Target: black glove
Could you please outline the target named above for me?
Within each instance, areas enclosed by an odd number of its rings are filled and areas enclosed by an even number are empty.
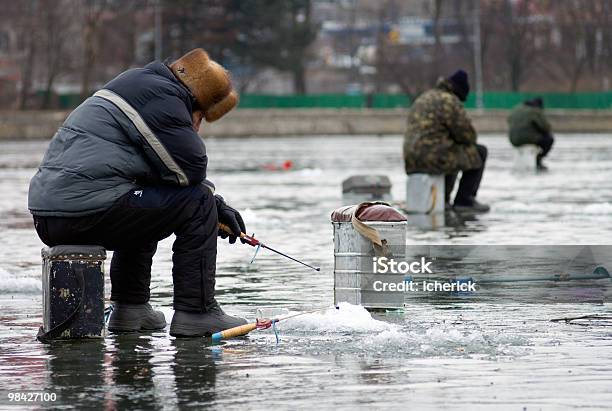
[[[224,239],[228,237],[231,244],[234,244],[239,237],[241,232],[246,232],[246,228],[242,218],[238,211],[226,204],[222,196],[217,194],[215,197],[218,216],[219,223],[221,223],[227,226],[232,230],[233,234],[228,234],[226,231],[219,229],[218,235]],[[245,242],[241,239],[243,243]]]

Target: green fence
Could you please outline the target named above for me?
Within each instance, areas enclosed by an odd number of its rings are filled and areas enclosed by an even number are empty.
[[[272,108],[364,108],[369,107],[377,109],[383,109],[409,107],[411,101],[411,96],[396,94],[355,95],[327,94],[291,95],[264,95],[246,94],[241,96],[240,107],[257,109]],[[571,109],[612,109],[612,92],[600,93],[524,93],[502,92],[486,92],[483,96],[483,102],[486,109],[510,109],[525,100],[539,95],[543,98],[546,108]],[[475,108],[475,96],[473,92],[465,103],[466,108]]]
[[[485,108],[492,109],[508,109],[513,107],[525,100],[540,96],[542,97],[546,108],[569,109],[612,109],[612,92],[600,93],[522,93],[500,92],[487,92],[483,94],[483,103]],[[475,108],[475,94],[470,94],[466,103],[466,108]]]
[[[359,95],[328,94],[296,95],[270,95],[248,94],[244,94],[240,96],[240,107],[247,108],[359,108],[365,106],[364,97]]]
[[[243,94],[240,98],[240,107],[257,109],[276,108],[321,108],[325,109],[348,108],[366,108],[383,109],[404,108],[409,106],[412,100],[411,96],[400,94],[348,95],[344,94],[273,95],[252,94]],[[510,109],[526,99],[541,96],[544,100],[546,108],[571,109],[612,109],[612,92],[592,93],[524,93],[502,92],[485,92],[483,96],[484,105],[486,109]],[[63,94],[55,97],[55,103],[64,109],[75,108],[81,101],[80,96],[76,94]],[[465,104],[466,108],[475,108],[475,94],[471,92]]]
[[[266,108],[362,108],[366,107],[381,108],[409,107],[410,103],[410,99],[408,95],[392,94],[360,95],[328,94],[286,95],[274,95],[244,94],[240,96],[240,108],[247,108],[261,109]]]

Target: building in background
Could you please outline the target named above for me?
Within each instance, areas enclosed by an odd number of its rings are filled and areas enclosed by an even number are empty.
[[[473,76],[475,71],[475,0],[254,0],[247,2],[224,0],[137,0],[127,1],[105,0],[0,0],[0,108],[39,108],[72,107],[119,72],[130,67],[142,66],[159,54],[171,60],[192,48],[201,46],[230,69],[240,93],[263,94],[337,93],[352,95],[372,95],[378,93],[418,94],[432,85],[438,77],[462,66]],[[478,0],[483,87],[488,91],[533,91],[544,92],[607,91],[612,73],[612,0],[591,0],[587,2],[554,2],[543,0]]]

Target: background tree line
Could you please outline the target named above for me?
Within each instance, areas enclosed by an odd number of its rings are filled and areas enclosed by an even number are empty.
[[[364,93],[383,92],[417,94],[431,85],[437,77],[459,67],[475,72],[475,25],[479,20],[483,84],[486,90],[608,91],[612,68],[612,0],[337,0],[130,0],[0,0],[0,105],[5,107],[50,108],[58,104],[57,96],[63,94],[77,95],[82,99],[119,72],[130,67],[141,66],[154,59],[156,43],[164,58],[173,59],[195,47],[204,47],[212,56],[230,69],[241,92],[270,92],[262,82],[262,73],[269,72],[272,80],[286,78],[292,93],[357,91]],[[424,31],[417,40],[403,35],[411,27],[421,27]],[[155,39],[156,12],[160,22],[159,39]]]
[[[476,23],[476,4],[479,10],[481,57],[483,64],[483,81],[485,90],[504,91],[557,91],[561,92],[592,91],[609,91],[612,74],[612,0],[431,0],[428,14],[432,21],[433,43],[430,47],[418,48],[393,44],[387,36],[382,36],[377,61],[379,75],[387,82],[397,80],[398,84],[405,93],[417,93],[423,90],[422,84],[432,84],[435,77],[453,67],[466,67],[471,74],[475,72],[474,27]],[[393,7],[383,7],[380,19],[386,22],[393,17],[384,11],[392,11]],[[444,44],[443,39],[446,35],[457,37],[455,42]],[[415,58],[414,52],[422,53],[420,58]]]

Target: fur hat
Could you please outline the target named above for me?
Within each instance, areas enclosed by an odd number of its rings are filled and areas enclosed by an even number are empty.
[[[466,101],[470,88],[467,74],[464,70],[460,69],[448,78],[448,81],[452,84],[454,92],[461,101]]]
[[[222,66],[210,59],[207,53],[200,47],[189,52],[171,64],[170,67],[175,75],[193,94],[200,108],[204,113],[205,119],[209,122],[214,122],[233,109],[238,102],[238,95],[233,91],[229,73]]]

